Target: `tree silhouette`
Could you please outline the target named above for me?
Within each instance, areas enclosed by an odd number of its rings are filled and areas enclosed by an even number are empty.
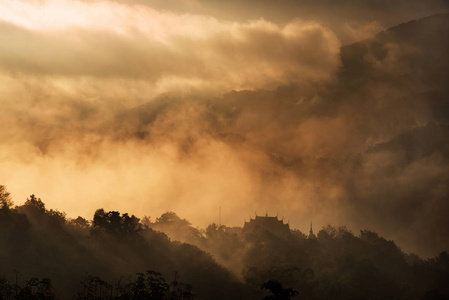
[[[4,185],[0,185],[0,209],[3,210],[9,210],[12,208],[13,204],[12,199],[11,201],[10,193],[9,193]]]
[[[27,281],[23,287],[16,283],[11,285],[6,279],[0,279],[0,299],[29,300],[52,300],[56,298],[52,290],[52,281],[48,278],[44,278],[40,280],[39,278],[32,278]]]
[[[190,222],[185,219],[181,219],[176,213],[172,212],[167,212],[163,214],[158,218],[156,220],[157,223],[175,223],[181,225],[191,225]]]
[[[85,229],[89,228],[89,221],[84,218],[80,216],[79,215],[76,219],[70,220],[69,224],[77,228],[81,229]]]
[[[4,278],[1,278],[0,281],[0,299],[12,299],[14,293],[14,289],[12,285]]]
[[[50,300],[55,299],[54,295],[52,291],[52,284],[50,278],[43,278],[41,281],[37,278],[32,278],[27,281],[24,287],[20,289],[20,291],[15,298],[17,300]]]
[[[33,194],[28,198],[24,204],[24,208],[25,207],[38,210],[38,211],[45,212],[46,210],[45,205],[41,199],[42,198],[38,198]]]
[[[112,286],[97,276],[93,276],[86,274],[84,278],[80,282],[79,290],[77,294],[74,298],[78,300],[89,300],[112,299]]]
[[[92,224],[93,225],[92,232],[95,236],[102,232],[117,237],[123,238],[132,237],[136,237],[141,230],[142,230],[142,226],[138,218],[133,215],[129,216],[127,213],[120,215],[120,212],[114,211],[105,212],[104,209],[99,209],[95,212]]]
[[[86,275],[80,283],[77,295],[74,298],[78,300],[104,300],[108,299],[125,300],[192,300],[195,296],[191,291],[192,287],[175,279],[172,284],[168,284],[161,273],[152,270],[148,270],[144,273],[137,273],[135,279],[126,284],[122,285],[118,284],[114,293],[114,287],[97,276]]]
[[[268,290],[272,295],[267,296],[263,299],[268,300],[289,300],[297,295],[299,293],[291,288],[283,288],[283,285],[279,282],[275,280],[269,280],[261,285],[261,289],[264,290]]]

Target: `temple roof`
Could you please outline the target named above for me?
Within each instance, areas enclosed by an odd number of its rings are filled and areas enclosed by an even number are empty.
[[[271,217],[267,215],[265,216],[258,216],[256,215],[255,219],[250,219],[250,222],[245,222],[242,233],[246,234],[251,233],[259,233],[268,232],[280,236],[286,236],[290,235],[290,231],[289,224],[284,224],[283,220],[279,220],[277,216]]]

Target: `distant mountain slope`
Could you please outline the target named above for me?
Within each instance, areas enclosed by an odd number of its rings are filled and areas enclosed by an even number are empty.
[[[342,47],[341,52],[342,63],[335,99],[339,104],[340,110],[344,106],[348,116],[358,119],[359,131],[370,137],[373,144],[359,159],[355,159],[353,173],[348,186],[344,189],[348,192],[351,204],[359,213],[371,219],[374,224],[381,215],[382,221],[378,223],[383,232],[389,231],[406,247],[414,244],[413,248],[420,253],[428,253],[431,248],[447,248],[449,244],[447,216],[449,190],[444,183],[448,181],[449,159],[449,60],[449,14],[441,14],[401,24],[381,33],[370,39]]]
[[[346,79],[355,80],[358,84],[362,79],[373,78],[377,78],[390,75],[406,75],[415,72],[421,73],[420,79],[429,82],[436,81],[440,83],[447,79],[449,72],[449,61],[448,57],[449,43],[449,13],[432,16],[398,25],[378,34],[374,38],[350,45],[342,47],[341,52],[341,56],[343,65],[342,74]],[[399,64],[407,64],[398,69]]]

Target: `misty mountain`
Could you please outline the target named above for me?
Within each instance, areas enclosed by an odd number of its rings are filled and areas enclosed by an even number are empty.
[[[416,245],[430,243],[442,248],[448,245],[445,214],[448,210],[446,198],[449,192],[445,186],[449,161],[448,143],[449,91],[447,84],[449,80],[449,66],[446,54],[449,50],[449,14],[442,14],[399,25],[379,34],[371,39],[342,48],[342,63],[339,97],[348,99],[353,111],[361,112],[365,119],[361,129],[380,142],[371,144],[361,157],[355,160],[353,172],[357,173],[350,182],[347,190],[355,193],[350,196],[351,201],[364,216],[370,218],[385,213],[382,227],[386,230],[396,231],[399,239],[413,240]],[[407,231],[406,226],[416,234],[414,238]],[[418,246],[417,251],[427,251],[424,246]]]
[[[195,160],[201,148],[212,143],[223,143],[228,150],[245,160],[244,164],[252,166],[265,188],[278,189],[277,185],[293,174],[299,180],[321,188],[307,194],[311,203],[320,203],[323,221],[342,218],[350,218],[353,226],[372,226],[402,243],[409,249],[427,255],[448,247],[445,197],[449,192],[443,185],[449,163],[447,124],[449,116],[449,62],[446,55],[449,51],[449,14],[441,14],[401,24],[366,40],[341,48],[341,66],[334,81],[328,84],[305,86],[294,84],[279,87],[273,90],[257,90],[233,91],[220,97],[191,96],[179,97],[166,96],[145,105],[138,107],[119,117],[119,136],[125,130],[125,136],[135,136],[150,144],[168,143],[177,145],[183,155]],[[254,198],[261,197],[265,203],[270,202],[269,196],[282,198],[282,191],[270,193],[254,193]],[[327,215],[325,211],[334,205],[343,208],[340,216]],[[329,194],[332,189],[341,191],[341,195]],[[287,208],[291,201],[283,199]],[[440,216],[431,217],[431,212]]]
[[[380,33],[373,38],[351,45],[342,47],[341,54],[343,66],[339,74],[344,80],[344,85],[355,90],[361,89],[371,82],[384,82],[391,81],[392,84],[412,87],[416,84],[414,97],[426,98],[422,101],[431,101],[430,105],[436,110],[431,112],[444,119],[443,114],[447,115],[447,97],[448,90],[446,82],[449,76],[449,64],[446,53],[449,46],[449,14],[441,14],[402,24]]]

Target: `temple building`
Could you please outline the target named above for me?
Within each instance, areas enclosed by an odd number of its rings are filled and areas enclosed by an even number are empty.
[[[278,220],[277,216],[271,217],[267,214],[264,216],[258,216],[256,215],[255,219],[250,219],[250,221],[245,223],[242,232],[244,235],[251,234],[269,233],[278,236],[283,237],[287,237],[291,235],[289,224],[284,224],[283,220]]]

